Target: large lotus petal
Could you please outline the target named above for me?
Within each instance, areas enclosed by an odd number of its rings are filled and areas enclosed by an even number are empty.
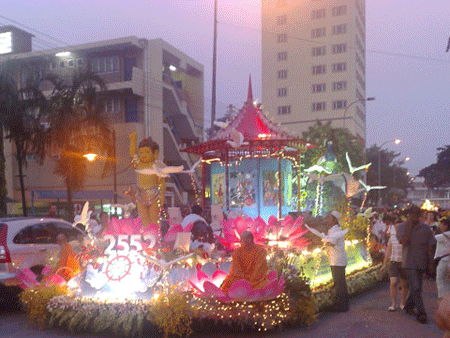
[[[247,220],[241,217],[238,217],[235,221],[235,228],[238,234],[240,235],[242,232],[247,230],[248,228]]]
[[[305,247],[311,243],[310,241],[305,238],[299,238],[301,239],[296,239],[291,241],[292,245],[298,248],[302,248]]]
[[[301,228],[303,227],[299,227],[292,232],[292,233],[287,236],[291,242],[294,239],[301,237],[309,231],[306,229]]]
[[[261,295],[263,299],[266,299],[273,298],[280,294],[282,291],[279,285],[277,280],[273,280],[262,289],[262,293]]]
[[[66,280],[60,276],[56,274],[52,274],[54,275],[49,276],[46,280],[45,284],[46,286],[57,285],[64,285],[66,282]]]
[[[272,216],[269,217],[268,224],[269,228],[275,228],[279,226],[279,222],[277,218],[278,217],[276,217],[272,215]]]
[[[220,286],[225,278],[226,278],[227,274],[227,273],[221,270],[217,270],[212,274],[211,279],[211,280],[216,286]]]
[[[194,279],[189,279],[188,281],[190,286],[196,291],[198,292],[194,293],[198,296],[201,296],[203,294],[203,290],[202,285],[200,285],[199,281]]]
[[[194,224],[192,221],[191,223],[190,223],[187,225],[186,226],[183,230],[183,232],[191,232],[192,229]]]
[[[245,300],[250,302],[254,301],[258,301],[262,299],[263,294],[263,290],[261,289],[257,289],[249,292]]]
[[[197,271],[197,280],[201,283],[206,280],[209,280],[209,276],[204,272],[201,269]]]
[[[232,284],[228,291],[228,295],[229,297],[234,299],[235,300],[244,300],[248,297],[247,296],[253,289],[249,281],[242,279],[241,279]]]
[[[226,220],[224,220],[222,221],[223,233],[231,233],[233,232],[234,220],[230,219]]]
[[[267,277],[269,280],[270,281],[276,280],[277,278],[277,272],[275,270],[271,270],[267,276]]]
[[[208,281],[206,281],[203,283],[203,287],[205,291],[204,295],[206,296],[225,297],[227,296],[225,292],[223,291],[217,286],[213,283]]]
[[[293,224],[294,223],[294,219],[289,215],[286,217],[282,220],[281,219],[280,225],[283,227],[289,226]]]
[[[266,232],[267,226],[263,219],[260,217],[256,217],[250,224],[249,230],[253,233],[255,241],[260,242],[266,236]]]
[[[284,289],[285,281],[284,277],[284,273],[282,273],[278,282],[278,285],[279,287]]]
[[[18,270],[16,273],[16,278],[22,283],[21,288],[26,289],[24,288],[28,288],[39,285],[39,283],[36,278],[38,276],[29,269],[30,268],[26,268],[22,270]]]
[[[183,232],[183,229],[181,225],[175,225],[169,229],[164,237],[164,239],[168,242],[174,242],[176,239],[177,233]]]

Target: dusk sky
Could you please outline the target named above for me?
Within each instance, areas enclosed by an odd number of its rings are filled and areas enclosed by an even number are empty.
[[[400,160],[407,156],[412,159],[404,165],[416,176],[420,169],[436,162],[436,148],[450,143],[450,52],[445,53],[450,34],[450,0],[366,0],[366,95],[377,99],[367,103],[367,146],[398,138],[403,141],[397,146],[392,142],[385,145],[388,149],[401,151]],[[128,36],[151,39],[161,38],[203,64],[205,68],[205,115],[210,115],[211,97],[214,0],[128,0],[124,1],[106,0],[0,0],[0,25],[13,24],[35,35],[35,50],[79,44]],[[241,108],[246,97],[248,75],[252,76],[254,98],[261,98],[261,0],[218,0],[217,116],[222,116],[228,103]],[[207,116],[206,123],[211,124]]]

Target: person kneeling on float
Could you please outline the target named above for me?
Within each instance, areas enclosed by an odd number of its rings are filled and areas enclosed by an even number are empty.
[[[268,266],[266,258],[267,254],[266,250],[261,246],[254,243],[254,239],[253,234],[249,231],[244,231],[241,235],[240,242],[241,246],[235,250],[232,255],[232,263],[230,272],[222,283],[221,288],[223,291],[227,293],[230,287],[237,281],[243,279],[248,281],[251,285],[253,289],[259,289],[264,287],[269,283],[269,279],[267,278]]]

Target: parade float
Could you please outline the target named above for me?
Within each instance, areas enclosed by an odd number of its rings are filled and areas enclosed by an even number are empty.
[[[309,239],[304,217],[292,212],[300,211],[300,175],[297,175],[297,191],[292,190],[294,173],[299,170],[300,155],[310,146],[304,141],[291,136],[276,126],[254,106],[249,83],[248,99],[238,115],[212,139],[185,151],[202,156],[203,174],[206,165],[210,165],[212,202],[226,212],[234,211],[237,216],[221,220],[222,232],[213,243],[201,235],[193,240],[191,233],[193,225],[172,224],[166,233],[161,232],[159,222],[143,223],[142,218],[113,218],[104,233],[99,237],[90,232],[88,205],[83,208],[83,213],[76,221],[86,226],[89,236],[80,249],[81,273],[68,281],[55,279],[53,283],[42,284],[28,272],[27,279],[20,297],[31,321],[42,327],[59,327],[71,332],[110,333],[121,336],[156,336],[158,332],[167,337],[172,335],[183,336],[195,332],[215,332],[219,329],[233,331],[265,331],[282,328],[289,325],[309,325],[315,321],[317,312],[331,304],[332,298],[331,273],[322,243]],[[368,233],[368,219],[364,214],[353,219],[346,218],[344,226],[349,229],[346,243],[349,262],[347,269],[347,281],[350,294],[355,294],[376,283],[383,277],[367,251]],[[266,247],[269,268],[267,278],[269,282],[265,287],[253,289],[246,280],[238,280],[225,294],[219,287],[230,269],[232,252],[238,245],[242,231],[252,231],[256,243]],[[152,143],[147,140],[143,147],[150,148],[153,161],[136,168],[138,175],[152,175],[152,185],[160,187],[164,176],[180,170],[157,163]],[[134,197],[140,213],[146,202],[161,205],[161,201],[153,195],[151,202],[139,198],[139,186],[129,196]],[[323,220],[318,215],[307,223],[319,229]],[[346,184],[344,189],[347,197],[359,189]],[[144,176],[138,177],[138,182],[150,182]],[[147,214],[146,219],[154,220],[154,215]],[[324,181],[320,174],[319,185]]]

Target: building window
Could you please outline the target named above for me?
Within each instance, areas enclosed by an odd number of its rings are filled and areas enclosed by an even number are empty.
[[[65,62],[64,61],[60,61],[59,63],[59,67],[62,68],[66,67],[65,66]]]
[[[318,19],[325,18],[326,12],[325,8],[321,8],[323,9],[313,10],[312,13],[312,19]]]
[[[332,64],[332,72],[334,73],[338,72],[342,72],[346,71],[346,63],[344,62],[340,63],[336,63]]]
[[[313,47],[312,50],[312,56],[322,56],[326,55],[326,46],[321,46],[319,47]]]
[[[347,11],[347,7],[344,5],[336,7],[334,7],[332,9],[332,16],[339,16],[346,15]]]
[[[287,23],[287,15],[279,15],[281,16],[277,16],[277,25],[286,25]]]
[[[347,31],[347,26],[346,24],[342,24],[340,25],[336,25],[332,27],[332,34],[335,35],[345,34]]]
[[[338,82],[333,82],[333,91],[339,91],[346,90],[347,88],[347,82],[345,81],[336,81]]]
[[[92,65],[91,67],[93,72],[99,74],[110,73],[119,72],[119,57],[117,56],[110,56],[108,57],[94,58],[92,61]]]
[[[335,54],[345,53],[346,51],[346,44],[344,43],[340,44],[337,44],[332,46],[332,53]]]
[[[77,58],[77,65],[78,67],[82,67],[84,63],[84,62],[83,58]]]
[[[287,59],[287,52],[285,51],[283,52],[278,52],[277,57],[278,55],[278,61],[286,61]]]
[[[325,27],[320,28],[314,29],[311,32],[311,36],[312,38],[316,38],[325,37],[326,35],[326,31]]]
[[[117,98],[110,97],[105,100],[105,108],[104,112],[107,113],[116,113],[120,112],[120,100]]]
[[[287,34],[285,33],[281,33],[283,34],[278,34],[277,37],[277,43],[286,43],[287,41]]]
[[[67,61],[68,67],[74,67],[74,59],[68,59]]]
[[[312,66],[312,75],[314,75],[325,74],[326,72],[326,65],[319,65],[317,66]]]
[[[320,83],[322,84],[314,84],[312,87],[312,92],[314,93],[318,93],[325,92],[326,90],[326,84],[324,83]]]
[[[278,88],[278,97],[286,97],[287,95],[287,88],[285,87],[283,88]]]
[[[291,112],[291,106],[278,106],[278,110],[277,114],[279,115],[283,115],[290,114]]]
[[[283,70],[279,70],[278,73],[278,79],[283,79],[287,78],[287,70],[285,69]]]
[[[312,111],[322,111],[326,110],[326,102],[316,102],[312,104]]]
[[[346,100],[336,100],[338,101],[333,101],[333,110],[344,109],[346,108],[347,104],[346,105]]]

